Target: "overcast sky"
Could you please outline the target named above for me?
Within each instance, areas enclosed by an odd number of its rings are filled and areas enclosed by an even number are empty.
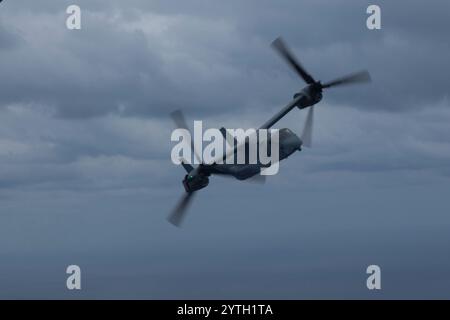
[[[43,0],[37,1],[5,0],[0,5],[0,256],[0,298],[388,298],[450,298],[450,281],[447,276],[450,265],[450,125],[449,85],[450,81],[450,1],[245,1]],[[181,181],[185,171],[170,162],[172,124],[168,115],[175,109],[182,109],[190,120],[203,120],[208,127],[257,127],[287,103],[305,85],[270,48],[270,43],[281,34],[313,77],[323,81],[366,68],[374,81],[369,85],[329,89],[316,109],[313,148],[297,153],[281,163],[280,172],[262,187],[213,177],[209,187],[200,192],[182,229],[175,228],[164,220],[183,192]],[[80,293],[65,290],[65,268],[70,264],[81,265],[84,286]],[[369,292],[365,286],[367,265],[376,263],[382,267],[382,292]],[[67,7],[77,3],[82,9],[82,30],[68,30],[65,25]],[[382,10],[382,30],[366,29],[366,7],[375,2]],[[294,110],[278,124],[300,134],[306,112]]]

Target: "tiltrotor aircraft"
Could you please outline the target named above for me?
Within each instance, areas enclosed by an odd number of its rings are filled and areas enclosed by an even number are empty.
[[[369,82],[371,80],[368,71],[363,71],[351,74],[325,83],[315,80],[302,66],[288,48],[282,38],[277,38],[272,44],[272,46],[298,75],[306,82],[307,86],[298,92],[294,94],[293,100],[288,103],[285,107],[259,127],[259,129],[269,129],[294,108],[304,109],[309,108],[304,128],[300,138],[288,128],[279,129],[279,160],[283,160],[295,152],[300,151],[302,146],[311,147],[314,105],[321,101],[323,89],[329,88],[341,85]],[[261,169],[265,166],[259,163],[255,164],[243,163],[245,164],[210,163],[212,164],[201,163],[195,168],[190,164],[182,161],[182,165],[187,173],[183,180],[183,185],[185,189],[185,193],[171,214],[168,218],[169,222],[177,226],[181,224],[187,208],[197,191],[207,186],[211,175],[231,176],[239,180],[249,180],[257,182],[264,182],[265,176],[260,175]],[[172,118],[178,128],[188,129],[185,119],[181,111],[178,110],[171,113]],[[227,142],[230,143],[230,138],[227,134],[225,129],[221,128],[221,132]],[[191,147],[199,160],[198,154],[194,148],[194,144],[191,140]],[[235,153],[239,146],[234,145],[233,153]],[[231,139],[231,144],[236,142]]]

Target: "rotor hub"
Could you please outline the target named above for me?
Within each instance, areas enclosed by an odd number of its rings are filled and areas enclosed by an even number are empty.
[[[199,190],[206,187],[209,183],[209,178],[206,176],[202,174],[190,175],[192,174],[186,174],[182,182],[186,192],[191,192]]]

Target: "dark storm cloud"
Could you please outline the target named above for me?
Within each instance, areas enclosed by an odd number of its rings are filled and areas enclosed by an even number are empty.
[[[78,297],[101,298],[317,298],[374,297],[365,288],[365,268],[372,263],[380,263],[388,289],[379,294],[383,297],[448,297],[448,281],[444,278],[450,262],[445,254],[448,235],[450,139],[448,90],[449,48],[449,1],[376,1],[382,8],[382,31],[369,31],[365,26],[367,1],[225,1],[11,0],[0,5],[0,251],[6,262],[0,266],[1,297],[74,298],[73,292],[64,291],[66,265],[76,263],[82,266],[86,284]],[[315,110],[314,145],[282,162],[279,173],[261,187],[213,177],[209,187],[201,191],[192,207],[184,229],[174,229],[164,220],[183,191],[181,180],[185,172],[170,162],[170,110],[183,108],[189,120],[204,119],[206,126],[257,126],[271,116],[304,84],[268,46],[280,34],[286,39],[307,69],[322,82],[359,69],[369,69],[374,81],[371,85],[330,89]],[[82,7],[82,31],[70,31],[65,28],[66,6],[76,3]],[[295,110],[278,124],[300,133],[306,112]]]
[[[43,1],[38,4],[17,1],[3,8],[3,17],[10,29],[18,28],[25,38],[26,43],[8,54],[3,52],[1,62],[2,74],[0,94],[3,104],[21,102],[36,103],[54,107],[58,116],[70,118],[82,118],[112,113],[127,115],[166,115],[168,111],[177,108],[192,110],[197,114],[228,113],[255,106],[263,110],[284,104],[303,84],[269,48],[270,42],[280,34],[286,38],[309,71],[317,78],[324,81],[365,67],[371,71],[374,82],[371,86],[334,89],[327,92],[326,98],[330,102],[345,103],[359,108],[401,110],[420,107],[425,103],[438,101],[448,95],[449,74],[441,71],[449,68],[450,47],[447,39],[448,21],[446,14],[449,4],[444,1],[424,9],[421,1],[409,1],[407,7],[402,3],[381,2],[383,30],[370,32],[365,26],[367,2],[355,1],[337,2],[306,1],[302,2],[280,1],[275,8],[270,1],[244,2],[235,1],[216,3],[197,1],[186,3],[131,1],[125,6],[119,1],[78,1],[83,11],[83,31],[69,31],[64,28],[65,4],[61,2],[59,12],[53,1]],[[34,22],[27,22],[32,16]]]
[[[0,129],[1,185],[4,189],[39,185],[45,189],[77,189],[81,190],[117,188],[119,186],[124,187],[149,186],[149,181],[162,186],[161,175],[170,175],[168,157],[170,146],[160,143],[170,135],[170,129],[156,121],[131,118],[121,119],[116,116],[96,118],[74,121],[53,118],[30,107],[12,106],[0,113]]]
[[[120,12],[118,18],[114,17],[115,11],[95,12],[90,4],[83,7],[83,31],[71,32],[64,28],[64,14],[49,14],[37,9],[30,22],[31,12],[14,17],[14,19],[22,21],[21,28],[27,43],[13,52],[4,54],[1,64],[3,72],[1,95],[3,104],[24,103],[43,105],[54,108],[57,116],[72,118],[82,118],[101,115],[109,113],[152,115],[162,115],[177,107],[229,110],[229,106],[242,104],[243,95],[242,90],[235,82],[236,78],[235,71],[219,63],[215,65],[208,60],[208,53],[223,55],[222,53],[211,51],[201,52],[195,61],[189,62],[190,55],[195,53],[189,47],[185,50],[177,43],[183,36],[182,29],[186,26],[192,33],[207,28],[212,21],[195,22],[195,17],[182,18],[180,23],[177,17],[155,17],[165,23],[176,24],[167,42],[167,49],[163,46],[166,39],[162,36],[153,39],[151,34],[146,36],[138,27],[125,28],[130,18]],[[217,31],[228,28],[226,22],[223,26],[219,25]],[[215,69],[219,70],[219,78],[213,78]],[[216,95],[221,99],[210,100]],[[142,23],[145,18],[138,14]],[[48,32],[52,32],[53,36],[48,38]],[[216,36],[212,27],[213,32],[210,37]],[[13,18],[8,17],[12,24]]]
[[[45,33],[36,32],[28,35],[28,44],[4,53],[1,64],[3,72],[1,93],[3,104],[20,103],[43,105],[54,108],[58,116],[73,118],[83,118],[113,112],[119,112],[119,107],[126,108],[130,105],[143,110],[164,105],[159,99],[164,100],[164,95],[158,96],[157,84],[165,82],[158,67],[158,59],[146,48],[146,42],[138,32],[133,32],[124,36],[123,32],[118,31],[111,33],[108,25],[101,24],[96,27],[98,37],[88,32],[81,34],[64,34],[56,33],[64,39],[47,38]],[[46,27],[55,27],[52,22]],[[41,16],[44,21],[49,16]]]
[[[290,99],[292,94],[304,84],[268,46],[277,35],[283,35],[309,71],[318,79],[325,81],[352,71],[365,68],[370,70],[374,81],[371,85],[332,89],[326,92],[323,104],[339,109],[341,105],[369,111],[366,123],[381,131],[382,125],[369,122],[390,117],[374,117],[378,110],[401,111],[430,108],[447,103],[449,74],[441,71],[449,64],[450,49],[446,40],[446,2],[424,8],[420,1],[408,2],[408,11],[402,3],[382,2],[382,31],[369,31],[365,26],[367,2],[281,1],[274,7],[270,1],[246,2],[231,1],[227,2],[192,1],[188,3],[129,1],[126,6],[120,1],[79,1],[82,11],[82,31],[70,31],[65,28],[66,6],[73,3],[47,0],[38,4],[21,1],[11,2],[1,10],[0,36],[5,39],[1,51],[0,105],[4,108],[5,126],[10,129],[4,148],[16,152],[15,165],[46,163],[75,165],[84,157],[104,163],[122,157],[130,162],[150,159],[167,160],[170,146],[157,143],[158,139],[167,139],[170,129],[166,114],[177,107],[185,110],[189,118],[205,118],[209,125],[257,125]],[[330,135],[343,133],[347,116],[338,111],[333,114],[332,124],[337,123],[336,133],[329,129],[319,138],[324,150],[330,151],[325,160],[314,161],[308,170],[346,170],[350,168],[365,171],[400,169],[403,165],[417,168],[442,167],[446,154],[427,155],[431,150],[422,150],[417,147],[424,135],[413,130],[421,120],[416,117],[405,127],[417,143],[413,146],[404,143],[404,135],[391,145],[387,157],[377,157],[387,149],[377,146],[377,133],[367,132],[349,136],[347,141],[327,140]],[[437,132],[429,141],[442,140],[445,124],[434,127]],[[403,119],[396,117],[393,125],[383,129],[389,137]],[[23,124],[32,132],[28,137],[18,132]],[[352,153],[340,154],[344,143]],[[425,152],[424,158],[413,156]],[[301,127],[296,123],[291,123],[295,129]],[[352,130],[361,130],[355,123]],[[135,121],[140,117],[149,121]],[[20,177],[21,185],[27,180]],[[431,118],[427,124],[436,122]],[[410,147],[400,152],[405,145]]]

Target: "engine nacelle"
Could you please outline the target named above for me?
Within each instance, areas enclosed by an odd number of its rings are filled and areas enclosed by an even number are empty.
[[[322,90],[320,82],[309,85],[309,86],[306,87],[301,91],[295,94],[294,95],[294,99],[298,98],[299,96],[303,96],[296,105],[299,109],[303,109],[310,106],[314,105],[321,101],[322,97]]]
[[[286,158],[296,151],[301,151],[302,142],[300,138],[288,128],[284,128],[279,130],[279,141],[280,145],[279,156],[280,160],[282,160]]]
[[[208,177],[201,174],[193,175],[187,174],[183,180],[183,185],[186,191],[187,192],[191,192],[199,190],[205,187],[209,184],[209,179]]]

